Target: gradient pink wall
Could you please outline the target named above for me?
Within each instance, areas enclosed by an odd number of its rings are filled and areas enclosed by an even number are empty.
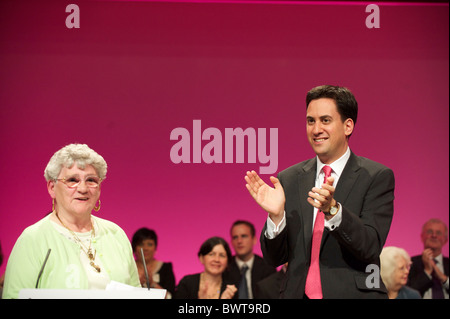
[[[16,1],[0,2],[0,218],[0,240],[6,258],[23,229],[42,218],[52,208],[42,171],[56,149],[73,142],[86,143],[105,157],[110,168],[102,189],[102,206],[99,216],[118,223],[130,237],[141,226],[153,228],[159,236],[158,259],[173,262],[177,281],[187,274],[202,271],[196,256],[200,244],[208,237],[216,235],[229,239],[229,227],[237,219],[251,220],[259,233],[267,217],[246,191],[243,178],[246,170],[257,169],[260,164],[173,164],[170,159],[170,132],[178,126],[192,130],[193,119],[201,119],[203,128],[278,128],[278,171],[313,156],[305,135],[305,93],[312,87],[325,83],[347,86],[355,93],[360,106],[360,115],[350,145],[354,152],[385,164],[394,170],[396,177],[395,213],[387,244],[404,247],[412,256],[421,253],[420,231],[422,223],[433,216],[448,221],[449,213],[449,59],[449,5],[380,4],[381,29],[368,29],[365,25],[367,3],[258,3],[170,2]],[[65,7],[70,3],[78,4],[81,11],[81,28],[67,29]],[[448,256],[448,243],[443,253]],[[6,260],[0,270],[5,272]]]

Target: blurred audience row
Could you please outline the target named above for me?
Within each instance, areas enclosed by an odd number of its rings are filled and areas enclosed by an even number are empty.
[[[206,240],[201,246],[198,253],[198,257],[204,268],[203,272],[186,276],[181,279],[177,287],[171,263],[164,263],[154,258],[157,245],[157,237],[155,232],[146,228],[139,229],[133,237],[132,244],[135,254],[141,283],[145,288],[146,282],[142,260],[138,250],[143,247],[144,255],[149,273],[153,274],[151,280],[151,287],[164,288],[168,290],[169,296],[174,298],[201,299],[221,298],[226,299],[273,299],[278,297],[288,265],[286,264],[278,271],[266,263],[263,258],[254,253],[253,249],[257,242],[254,225],[247,221],[239,220],[233,224],[230,231],[231,239],[231,244],[235,252],[233,257],[227,241],[219,237],[213,237]],[[380,256],[381,263],[380,267],[381,277],[388,291],[389,299],[449,299],[449,282],[448,278],[449,264],[449,258],[442,255],[442,248],[448,241],[448,230],[445,223],[437,219],[431,219],[422,226],[421,238],[424,248],[423,253],[412,258],[403,248],[391,246],[384,247]]]
[[[289,264],[283,265],[278,271],[264,261],[262,257],[253,252],[254,247],[258,242],[253,223],[239,219],[232,226],[230,231],[231,239],[231,244],[235,252],[234,257],[226,240],[220,237],[212,237],[206,240],[200,247],[197,255],[204,270],[200,273],[186,275],[176,284],[172,263],[161,261],[155,258],[158,242],[156,231],[146,228],[142,228],[135,232],[131,242],[141,286],[146,287],[167,289],[167,298],[191,299],[278,299]],[[442,248],[448,241],[448,229],[445,223],[438,219],[431,219],[422,226],[421,239],[424,249],[422,254],[411,258],[409,254],[403,248],[391,246],[384,247],[380,256],[381,263],[380,271],[381,277],[388,291],[389,299],[449,299],[449,258],[442,255]],[[4,260],[0,245],[0,264]],[[3,287],[4,275],[1,279],[1,287]],[[147,269],[147,278],[144,265]]]

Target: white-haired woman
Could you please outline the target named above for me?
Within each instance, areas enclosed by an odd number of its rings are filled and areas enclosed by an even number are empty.
[[[62,148],[53,155],[44,171],[48,191],[52,200],[52,212],[36,223],[26,228],[18,239],[12,251],[6,268],[3,298],[17,298],[20,290],[24,288],[85,289],[104,289],[111,280],[137,287],[141,287],[130,243],[124,231],[114,223],[91,215],[92,210],[96,211],[100,209],[101,182],[106,178],[107,165],[103,157],[84,144],[71,144]],[[50,250],[51,250],[42,274],[40,271]]]
[[[419,292],[407,286],[406,285],[411,263],[410,255],[403,249],[398,247],[391,246],[389,247],[384,247],[380,255],[381,275],[383,281],[388,291],[388,295],[389,299],[421,299]]]

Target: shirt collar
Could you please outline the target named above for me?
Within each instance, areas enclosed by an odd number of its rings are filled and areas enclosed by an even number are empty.
[[[442,252],[441,254],[435,257],[434,259],[437,260],[438,263],[443,264],[443,257]]]
[[[237,264],[239,269],[241,269],[245,263],[249,268],[249,269],[253,269],[252,268],[254,261],[254,254],[249,260],[245,262],[241,260],[236,256],[235,255],[235,260]]]
[[[333,171],[337,176],[339,178],[351,154],[350,149],[348,146],[347,149],[345,153],[338,159],[332,163],[327,166],[331,167]],[[327,165],[321,162],[318,156],[317,157],[317,162],[316,179],[318,178],[323,166]]]

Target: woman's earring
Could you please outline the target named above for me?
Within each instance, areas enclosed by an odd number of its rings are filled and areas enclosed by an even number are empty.
[[[52,201],[52,212],[56,211],[55,210],[55,198],[53,198]]]
[[[99,198],[98,202],[98,206],[95,206],[94,209],[97,213],[99,211],[101,207],[101,202]]]

